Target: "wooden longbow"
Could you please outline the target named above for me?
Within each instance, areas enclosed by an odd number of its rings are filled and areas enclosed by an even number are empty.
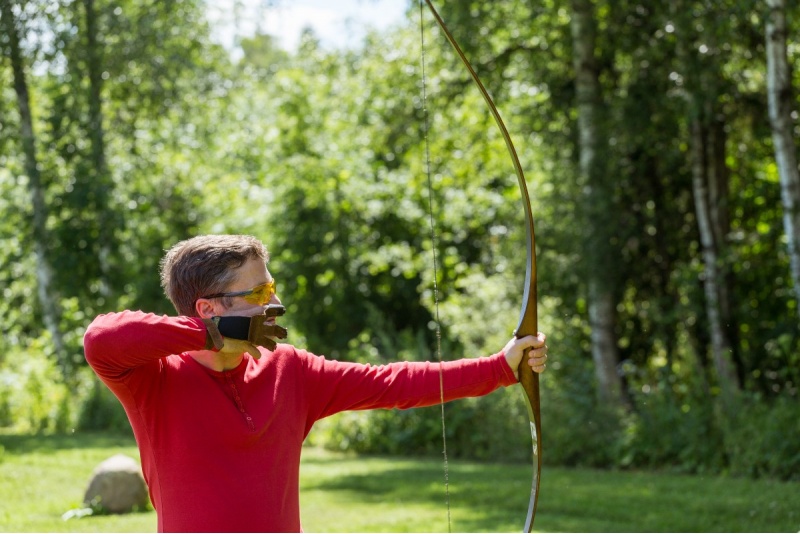
[[[500,130],[512,160],[521,193],[525,213],[527,258],[525,283],[519,322],[515,332],[516,337],[538,334],[537,315],[536,265],[534,224],[526,181],[517,153],[507,129],[491,97],[463,52],[430,0],[425,0],[437,23],[463,63],[479,90]],[[541,425],[539,379],[527,363],[527,353],[523,358],[518,369],[519,380],[526,396],[532,442],[533,471],[529,504],[523,532],[529,533],[532,531],[538,500],[541,465]]]

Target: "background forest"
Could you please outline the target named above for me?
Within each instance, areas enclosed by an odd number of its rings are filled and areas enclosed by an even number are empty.
[[[95,314],[126,308],[174,314],[159,286],[158,263],[166,247],[198,233],[252,233],[267,242],[292,343],[332,358],[380,363],[403,359],[437,359],[437,317],[444,358],[487,355],[502,347],[516,324],[525,270],[523,210],[514,173],[500,133],[463,67],[425,10],[421,44],[419,7],[412,2],[406,24],[368,36],[360,48],[326,49],[307,31],[297,51],[283,50],[265,33],[240,39],[240,60],[212,40],[202,0],[0,0],[0,280],[4,349],[0,355],[0,426],[11,432],[127,431],[129,426],[117,401],[94,379],[83,358],[82,333]],[[800,315],[800,182],[797,163],[800,6],[781,0],[542,0],[441,2],[440,11],[500,108],[525,168],[537,230],[540,329],[548,334],[552,362],[542,379],[543,459],[549,465],[666,469],[800,480]],[[521,390],[510,388],[487,398],[454,403],[445,407],[449,454],[480,459],[527,460],[531,449]],[[430,454],[441,451],[440,411],[346,413],[319,426],[310,439],[329,448],[366,452]]]

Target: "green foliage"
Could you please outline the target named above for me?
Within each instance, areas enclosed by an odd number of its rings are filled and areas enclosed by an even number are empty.
[[[723,431],[715,415],[714,406],[699,395],[680,398],[670,388],[639,395],[636,400],[637,411],[628,416],[622,441],[621,456],[616,462],[625,468],[660,469],[691,473],[718,473],[724,470],[726,462],[723,440]]]
[[[61,369],[55,359],[49,337],[45,335],[38,339],[30,340],[25,348],[14,348],[6,353],[0,363],[0,428],[19,432],[42,433],[61,433],[73,430],[102,430],[117,433],[130,433],[130,425],[120,403],[107,388],[87,369],[74,374],[68,382],[64,381]]]
[[[318,424],[320,428],[313,433],[313,442],[331,450],[378,454],[429,456],[440,455],[444,447],[442,414],[445,418],[446,446],[449,457],[508,462],[529,460],[531,455],[531,442],[527,414],[520,390],[498,392],[483,399],[468,399],[446,404],[443,413],[440,406],[407,410],[386,410],[342,413]]]
[[[17,431],[37,433],[42,432],[63,432],[70,428],[74,406],[70,392],[63,382],[49,343],[47,335],[32,341],[27,348],[13,347],[6,351],[0,363],[0,427],[8,427]]]
[[[544,391],[542,395],[547,404],[543,409],[543,460],[551,465],[601,468],[617,465],[621,439],[624,427],[620,420],[620,416],[612,407],[598,403],[595,389],[592,385],[591,372],[586,366],[574,363],[578,367],[574,369],[568,364],[559,370],[559,387]]]
[[[398,360],[436,360],[440,333],[443,359],[490,354],[502,347],[515,325],[525,263],[519,194],[500,136],[453,53],[426,18],[426,102],[422,102],[418,21],[368,38],[358,50],[325,50],[307,33],[297,54],[279,49],[268,34],[240,40],[245,55],[237,65],[210,38],[202,2],[97,1],[97,49],[90,49],[84,3],[28,1],[20,14],[39,163],[47,207],[47,256],[55,271],[54,294],[39,297],[31,222],[32,213],[6,36],[0,36],[0,307],[6,351],[0,358],[0,426],[39,432],[78,428],[129,430],[115,398],[87,373],[81,350],[82,329],[98,313],[124,307],[172,313],[159,285],[157,267],[164,250],[182,238],[202,232],[247,232],[267,241],[293,342],[328,356],[377,364]],[[502,110],[526,171],[537,229],[540,329],[548,333],[552,359],[542,380],[546,463],[580,466],[672,469],[690,473],[726,471],[779,478],[797,472],[797,385],[800,381],[800,331],[783,232],[779,182],[773,157],[764,94],[763,13],[755,2],[684,0],[681,4],[597,1],[597,65],[603,103],[604,148],[598,163],[603,190],[588,207],[586,184],[579,183],[575,95],[569,3],[551,0],[543,2],[450,2],[441,11]],[[721,417],[702,287],[703,266],[691,183],[689,125],[696,110],[687,100],[687,91],[703,96],[724,126],[731,226],[722,262],[728,266],[734,290],[732,325],[737,369],[745,394],[738,412]],[[444,408],[450,453],[485,458],[523,458],[529,448],[523,403],[513,388],[485,399],[452,403]],[[440,450],[440,412],[431,410],[344,415],[326,424],[325,444],[340,449],[427,454]],[[605,268],[616,300],[616,334],[630,411],[597,403],[587,315],[587,274]],[[55,358],[42,323],[43,311],[54,304],[62,310],[59,325],[67,348]],[[90,73],[100,66],[100,95],[92,95]],[[90,119],[99,105],[103,131]],[[800,12],[789,6],[793,33]],[[591,259],[610,253],[611,262]]]
[[[798,408],[796,399],[786,396],[782,396],[767,402],[754,397],[742,399],[734,416],[725,420],[725,450],[729,459],[731,473],[740,476],[773,478],[781,480],[800,481],[800,425],[798,425]]]
[[[334,450],[368,453],[380,453],[414,455],[430,455],[441,450],[441,421],[439,408],[431,408],[402,411],[397,410],[369,412],[346,412],[334,417],[332,421],[324,425],[326,435],[322,442],[325,447]]]
[[[102,382],[95,378],[91,382],[88,395],[80,407],[76,423],[76,429],[89,432],[94,431],[104,431],[119,434],[131,434],[131,427],[126,414],[120,402]]]

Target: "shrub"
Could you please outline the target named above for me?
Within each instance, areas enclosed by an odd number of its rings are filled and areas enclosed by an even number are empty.
[[[85,400],[80,406],[77,421],[77,429],[87,431],[108,431],[118,433],[128,433],[132,432],[127,416],[120,402],[106,386],[100,380],[93,376],[89,388],[89,392]]]
[[[619,415],[606,406],[597,402],[597,394],[593,384],[593,375],[590,367],[575,361],[564,361],[558,366],[562,370],[552,369],[559,374],[557,387],[549,388],[543,393],[543,401],[545,412],[543,416],[543,461],[551,465],[604,468],[614,465],[617,459],[621,430]],[[556,377],[554,372],[551,377]]]
[[[514,387],[479,399],[464,399],[444,405],[448,456],[491,461],[530,461],[531,443],[526,410],[520,394]],[[410,455],[440,455],[443,447],[441,406],[407,410],[378,410],[342,413],[319,423],[311,438],[312,442],[330,449],[362,453]]]
[[[44,334],[41,338],[28,342],[25,346],[15,345],[9,347],[0,361],[0,427],[19,433],[67,432],[77,426],[82,430],[93,430],[119,432],[131,432],[123,409],[118,401],[87,367],[73,369],[67,384],[53,354],[48,335]]]
[[[737,411],[725,421],[725,449],[729,459],[731,474],[755,477],[768,477],[791,481],[800,481],[800,408],[796,398],[785,396],[767,402],[751,396],[740,399]]]
[[[719,472],[724,468],[723,437],[719,422],[715,416],[713,400],[691,395],[679,395],[668,386],[634,396],[636,410],[626,418],[624,437],[621,444],[621,457],[618,465],[623,467],[667,469],[686,473]]]
[[[71,397],[68,387],[64,384],[49,346],[48,336],[44,335],[25,346],[9,346],[0,367],[0,425],[19,432],[67,431],[71,423]]]

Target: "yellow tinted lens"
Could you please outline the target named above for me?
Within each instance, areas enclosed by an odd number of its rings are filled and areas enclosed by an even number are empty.
[[[246,302],[262,306],[268,303],[271,299],[275,292],[275,281],[274,280],[255,287],[250,294],[243,296]]]

